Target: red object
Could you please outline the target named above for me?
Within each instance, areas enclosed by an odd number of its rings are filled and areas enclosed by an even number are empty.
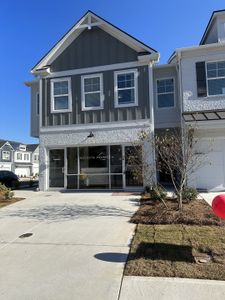
[[[219,195],[214,198],[212,202],[212,208],[215,214],[219,217],[223,219],[225,219],[225,194],[221,194],[223,195]]]

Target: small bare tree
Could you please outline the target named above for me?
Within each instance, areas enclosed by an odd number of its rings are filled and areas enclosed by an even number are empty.
[[[132,146],[127,154],[128,158],[128,165],[132,170],[132,174],[135,180],[139,183],[145,182],[145,185],[147,185],[151,187],[156,182],[155,173],[156,175],[155,168],[155,161],[152,160],[153,152],[153,147],[152,149],[153,144],[152,141],[153,141],[151,132],[147,130],[142,130],[138,133],[138,137],[136,141],[132,143]]]
[[[195,134],[196,128],[188,126],[186,126],[181,129],[172,129],[164,132],[155,136],[154,141],[155,148],[158,158],[158,169],[163,171],[170,175],[171,179],[178,201],[178,206],[180,210],[182,210],[183,204],[183,194],[184,190],[187,185],[188,180],[193,174],[202,164],[205,155],[201,153],[201,155],[196,151],[199,140],[195,138]]]

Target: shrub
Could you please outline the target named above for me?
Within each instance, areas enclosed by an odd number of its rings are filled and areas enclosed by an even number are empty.
[[[14,195],[14,194],[11,190],[11,189],[6,187],[5,185],[0,183],[0,193],[4,198],[8,200],[9,199],[11,199]]]
[[[150,198],[155,199],[165,199],[166,197],[166,191],[162,186],[158,185],[153,185],[152,187],[150,186],[146,186],[145,189],[145,193],[149,194]]]
[[[149,194],[150,192],[150,197],[153,199],[159,200],[163,200],[165,199],[167,195],[166,191],[162,186],[158,185],[154,185],[150,191]]]
[[[189,187],[185,187],[182,193],[182,196],[183,200],[188,201],[196,200],[198,196],[198,191],[194,188]]]

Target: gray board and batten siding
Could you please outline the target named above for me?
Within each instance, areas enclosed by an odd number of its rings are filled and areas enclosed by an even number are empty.
[[[52,62],[51,67],[51,72],[56,72],[68,70],[92,67],[112,64],[129,62],[133,61],[137,61],[138,57],[140,54],[109,34],[97,27],[95,27],[90,30],[86,29]]]
[[[104,109],[89,111],[82,111],[81,104],[81,76],[85,74],[73,75],[71,76],[72,102],[72,112],[62,113],[51,113],[51,105],[50,84],[51,78],[42,79],[42,126],[55,126],[62,125],[85,124],[105,122],[126,121],[148,119],[150,119],[149,87],[149,78],[148,65],[137,67],[138,73],[138,106],[131,107],[115,108],[114,99],[114,71],[110,71],[112,70],[101,72],[103,75]]]

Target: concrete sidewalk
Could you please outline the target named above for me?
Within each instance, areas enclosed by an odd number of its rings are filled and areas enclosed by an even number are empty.
[[[129,250],[129,245],[135,226],[128,221],[137,208],[137,196],[113,196],[109,193],[100,194],[96,193],[89,194],[85,193],[72,193],[46,192],[18,191],[15,196],[24,197],[27,199],[4,208],[0,209],[0,255],[1,259],[0,278],[0,299],[9,300],[85,300],[118,299],[124,266]],[[30,237],[22,239],[18,236],[28,232],[33,233]]]
[[[123,279],[121,292],[119,300],[186,300],[221,300],[225,299],[225,281],[203,280],[193,279],[171,278],[143,277],[126,276]]]

